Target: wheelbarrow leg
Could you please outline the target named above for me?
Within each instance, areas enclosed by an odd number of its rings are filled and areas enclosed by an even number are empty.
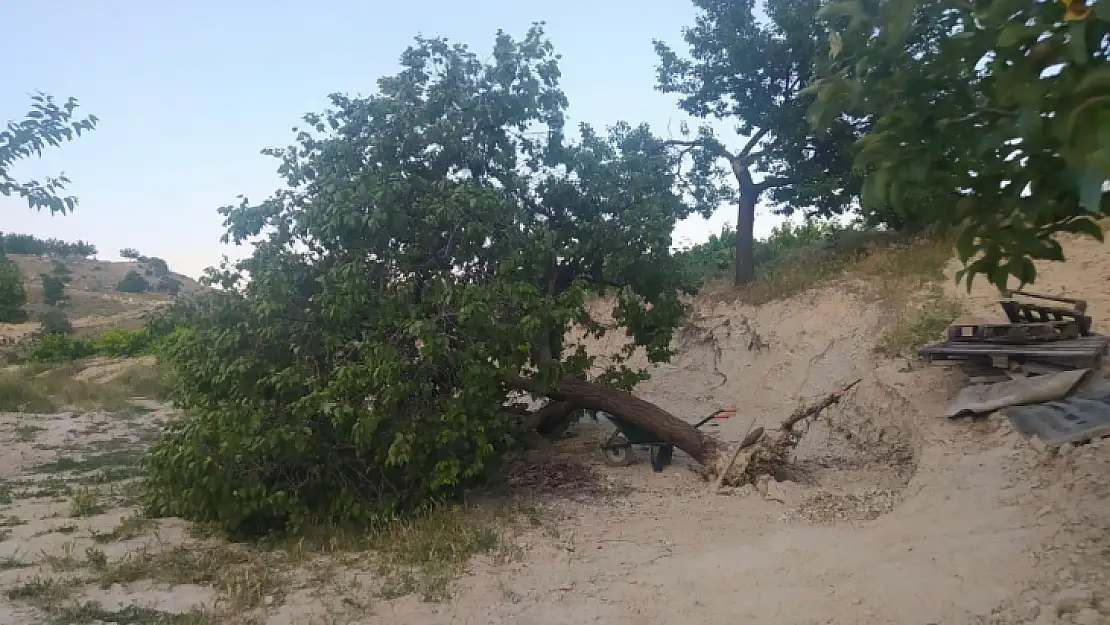
[[[650,447],[651,465],[654,472],[661,472],[665,466],[671,464],[674,446],[670,444],[652,444]]]

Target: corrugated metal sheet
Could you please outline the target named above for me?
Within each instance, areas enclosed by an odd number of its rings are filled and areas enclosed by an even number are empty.
[[[999,411],[1009,418],[1015,427],[1026,436],[1036,436],[1048,445],[1056,446],[1071,442],[1079,442],[1110,435],[1110,391],[1104,387],[1097,392],[1089,395],[1072,397],[1040,404],[1007,407]]]

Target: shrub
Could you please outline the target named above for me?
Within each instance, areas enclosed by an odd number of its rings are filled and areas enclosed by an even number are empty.
[[[39,332],[40,335],[56,334],[63,334],[68,335],[73,333],[74,329],[68,317],[64,312],[57,310],[51,310],[41,315],[39,319],[41,326]]]
[[[28,360],[33,362],[52,363],[67,362],[95,355],[95,348],[92,341],[73,337],[66,334],[53,333],[40,335],[33,346],[28,355]]]
[[[144,257],[143,261],[148,264],[155,277],[161,277],[166,276],[169,272],[168,265],[164,259],[157,257]]]
[[[12,260],[0,254],[0,322],[13,323],[19,323],[27,320],[27,313],[23,308],[27,301],[27,297],[22,276],[17,265]]]
[[[65,263],[59,260],[54,260],[51,273],[58,278],[64,283],[68,284],[71,280],[72,276],[72,271]]]
[[[859,226],[808,220],[800,224],[786,222],[774,228],[766,238],[754,242],[754,256],[757,274],[767,274],[775,265],[795,259],[800,254],[823,251],[827,247],[839,247],[839,242],[859,232]],[[693,278],[699,280],[717,279],[730,275],[735,253],[735,231],[727,224],[719,234],[711,235],[707,242],[693,246],[676,254],[683,260],[686,269]]]
[[[167,275],[162,277],[159,281],[156,287],[159,291],[165,292],[171,295],[177,295],[180,291],[182,284],[179,280]]]
[[[140,254],[137,249],[131,248],[122,248],[119,253],[122,258],[134,260],[140,258]]]
[[[50,306],[56,306],[68,300],[68,296],[65,292],[65,283],[59,278],[53,275],[43,274],[39,277],[41,277],[43,292],[43,299],[44,303]]]
[[[115,329],[109,329],[95,339],[93,343],[96,353],[100,355],[117,357],[136,356],[147,352],[151,346],[151,341],[149,336],[144,330],[130,331]]]
[[[124,279],[119,282],[116,288],[116,291],[130,293],[144,293],[150,291],[150,284],[145,278],[136,271],[132,270],[125,275]]]

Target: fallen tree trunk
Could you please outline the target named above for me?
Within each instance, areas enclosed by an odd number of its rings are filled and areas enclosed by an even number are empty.
[[[700,463],[708,467],[716,467],[729,448],[721,441],[700,431],[689,423],[630,393],[604,385],[587,381],[567,379],[542,393],[557,403],[568,403],[575,407],[606,412],[641,428],[674,445]],[[531,392],[537,392],[537,387],[533,381],[526,378],[515,377],[506,381],[515,388]]]
[[[798,408],[774,430],[767,432],[761,427],[748,434],[735,450],[722,441],[705,433],[657,406],[630,393],[597,383],[574,379],[566,379],[541,393],[553,401],[533,414],[539,422],[570,407],[602,411],[622,419],[649,432],[680,449],[708,469],[703,477],[719,477],[718,485],[738,485],[746,481],[754,481],[754,473],[768,471],[788,461],[788,457],[801,439],[801,433],[793,429],[800,423],[807,423],[829,407],[839,402],[845,393],[859,383],[858,379],[839,390],[829,394],[816,403]],[[531,379],[513,376],[505,381],[511,387],[538,394],[538,387]]]

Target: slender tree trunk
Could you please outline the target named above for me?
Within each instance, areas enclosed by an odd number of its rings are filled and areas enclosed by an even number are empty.
[[[738,287],[751,282],[755,278],[754,255],[754,226],[755,210],[761,190],[754,182],[743,155],[729,158],[730,166],[738,185],[739,194],[736,233],[734,268],[734,285]]]
[[[745,189],[742,184],[740,197],[738,203],[734,267],[734,285],[738,287],[751,282],[755,277],[754,254],[754,222],[756,202],[756,193],[754,189]]]

